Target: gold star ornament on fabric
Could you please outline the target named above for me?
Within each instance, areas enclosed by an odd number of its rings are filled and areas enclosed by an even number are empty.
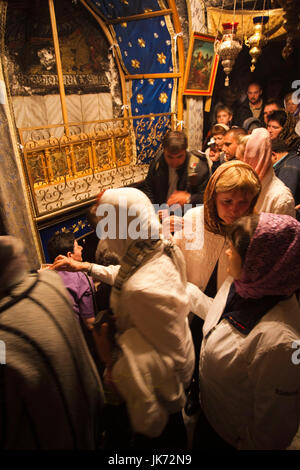
[[[164,93],[161,93],[159,97],[159,101],[162,103],[166,103],[168,99],[168,95],[167,94],[163,92]]]
[[[140,68],[140,62],[138,60],[134,59],[131,60],[131,65],[132,67],[137,69]]]
[[[139,38],[138,41],[139,46],[143,48],[147,47],[146,46],[146,44],[143,38]]]
[[[137,97],[137,103],[142,104],[144,100],[144,98],[142,94],[138,94]]]
[[[157,56],[157,61],[161,64],[165,64],[166,62],[166,55],[165,57],[164,53],[158,53]]]

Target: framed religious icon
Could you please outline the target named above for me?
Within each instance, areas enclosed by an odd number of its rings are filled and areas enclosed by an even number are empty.
[[[195,32],[194,32],[191,38],[189,46],[187,61],[184,79],[184,94],[189,95],[212,96],[214,85],[218,64],[219,56],[215,53],[214,46],[215,38],[211,36]]]

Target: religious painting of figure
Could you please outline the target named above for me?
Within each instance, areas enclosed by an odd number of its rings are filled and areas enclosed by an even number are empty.
[[[214,50],[214,37],[194,32],[190,42],[188,54],[186,71],[184,79],[184,94],[189,95],[201,95],[208,96],[212,95],[218,64],[218,57]]]

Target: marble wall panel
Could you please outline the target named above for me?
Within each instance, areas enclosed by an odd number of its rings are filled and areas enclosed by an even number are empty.
[[[100,119],[109,119],[113,118],[113,111],[112,98],[111,94],[107,93],[100,93],[102,94],[98,94],[98,99],[99,111]]]
[[[12,97],[12,99],[14,114],[16,124],[17,128],[26,127],[26,110],[24,102],[24,97],[22,96],[15,96],[17,97]]]
[[[83,122],[99,120],[100,118],[100,113],[98,101],[98,94],[90,94],[86,95],[81,95],[80,100],[81,98],[81,104],[82,120]],[[88,125],[84,125],[84,131],[87,132],[91,132],[93,128],[92,124]]]
[[[45,101],[43,96],[35,95],[36,96],[20,97],[13,97],[13,101],[14,113],[16,121],[17,128],[30,127],[35,127],[47,125],[47,119],[46,106]],[[34,137],[29,133],[25,132],[23,135],[24,140],[31,140],[31,138],[45,138],[42,132],[34,131]]]
[[[43,96],[35,95],[33,96],[20,96],[12,97],[15,118],[17,128],[40,126],[44,126],[63,123],[60,95],[47,95]],[[100,93],[98,94],[77,95],[75,94],[66,96],[67,113],[69,122],[79,122],[94,121],[102,119],[113,119],[113,106],[111,93]],[[63,127],[55,129],[51,129],[50,134],[58,138],[63,135]],[[92,130],[92,124],[81,128],[81,131],[88,132]],[[29,134],[27,133],[23,135],[26,140]]]
[[[76,94],[66,95],[66,104],[67,108],[68,122],[79,122],[81,123],[83,119],[82,114],[81,100],[81,96]],[[76,129],[76,133],[84,131],[82,126],[75,126],[77,127],[72,130],[75,131]]]
[[[26,117],[26,107],[24,102],[25,98],[26,97],[20,96],[15,96],[17,97],[12,97],[13,109],[14,116],[17,129],[18,128],[27,127],[28,125],[28,121]],[[24,142],[30,138],[30,134],[27,132],[25,132],[21,134]]]
[[[58,95],[45,95],[44,98],[46,107],[47,125],[55,124],[59,124],[63,123],[62,113],[61,108],[60,96]],[[56,136],[54,137],[60,138],[63,134],[63,129],[64,128],[60,127],[59,128],[51,130],[51,135]]]

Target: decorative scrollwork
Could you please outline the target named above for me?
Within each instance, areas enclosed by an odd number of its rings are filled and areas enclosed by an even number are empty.
[[[43,206],[45,211],[48,212],[61,208],[63,204],[63,193],[65,188],[65,184],[59,184],[61,185],[57,185],[51,190],[48,188],[41,190],[39,190],[39,195]]]
[[[142,180],[146,174],[149,160],[154,157],[159,148],[162,137],[166,130],[171,127],[171,114],[164,115],[152,115],[140,118],[124,118],[108,121],[77,123],[71,125],[49,126],[44,129],[20,129],[21,140],[24,144],[23,150],[30,186],[37,210],[37,215],[56,211],[66,206],[75,205],[79,202],[93,197],[102,189],[110,187],[118,187]]]
[[[69,127],[69,132],[70,136],[76,136],[81,135],[82,131],[82,127],[78,125],[73,125]]]
[[[31,134],[31,140],[34,141],[47,141],[49,138],[50,140],[51,135],[49,131],[49,129],[40,129],[38,130],[33,130]]]
[[[70,181],[67,183],[68,187],[72,190],[72,194],[76,202],[86,199],[90,197],[90,189],[93,178],[92,176],[90,177],[86,177],[82,179],[78,180],[74,180]]]

